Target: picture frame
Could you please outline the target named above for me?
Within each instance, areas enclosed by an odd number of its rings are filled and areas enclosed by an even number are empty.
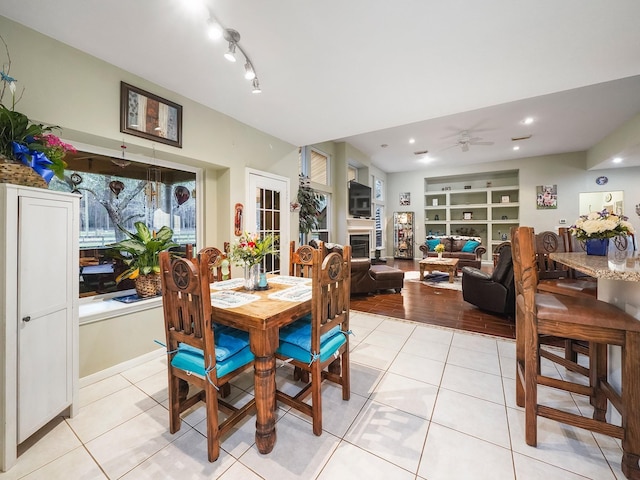
[[[463,212],[463,220],[472,220],[472,218],[473,212],[469,212],[471,211],[467,212]]]
[[[501,198],[501,203],[510,203],[510,196],[508,195],[502,195]]]
[[[177,147],[182,149],[182,106],[178,104],[121,81],[120,104],[120,131],[128,134]]]
[[[401,206],[409,206],[410,204],[410,192],[399,193],[399,201]]]

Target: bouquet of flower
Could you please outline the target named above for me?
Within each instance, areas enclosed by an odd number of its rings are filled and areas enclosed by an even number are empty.
[[[245,232],[232,247],[231,258],[238,266],[249,266],[258,264],[264,259],[266,255],[272,254],[276,254],[275,239],[274,235],[266,235],[261,237],[257,234],[253,234]]]
[[[614,214],[605,209],[599,212],[592,212],[587,215],[581,215],[575,223],[570,228],[571,233],[579,240],[598,239],[603,239],[612,238],[621,235],[631,234],[635,233],[634,229],[627,217]]]
[[[445,250],[445,245],[441,243],[439,243],[434,247],[434,251],[438,253],[443,253]]]

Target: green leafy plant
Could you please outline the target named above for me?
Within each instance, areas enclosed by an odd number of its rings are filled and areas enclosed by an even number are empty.
[[[300,180],[299,189],[297,195],[297,202],[300,208],[299,213],[299,229],[300,233],[306,234],[317,228],[318,222],[318,215],[320,214],[321,200],[320,196],[310,185],[309,178],[300,175]]]
[[[168,227],[164,226],[154,235],[143,222],[135,222],[136,233],[132,233],[124,229],[121,229],[129,238],[113,244],[108,245],[110,248],[109,254],[114,258],[122,260],[128,268],[115,279],[118,283],[124,279],[129,278],[134,279],[140,275],[148,275],[154,273],[160,273],[159,260],[159,253],[173,247],[180,246],[172,240],[173,234],[173,230]]]

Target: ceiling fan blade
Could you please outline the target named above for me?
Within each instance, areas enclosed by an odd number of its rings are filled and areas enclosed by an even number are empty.
[[[492,145],[495,143],[493,142],[488,141],[484,142],[473,142],[473,141],[469,143],[472,145],[480,145],[487,146]]]

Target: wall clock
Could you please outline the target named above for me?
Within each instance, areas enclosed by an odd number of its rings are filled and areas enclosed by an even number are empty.
[[[605,196],[605,201],[607,202],[611,201],[612,197],[612,194],[611,193],[607,193]]]
[[[608,178],[605,176],[600,176],[596,178],[595,182],[599,185],[604,185],[608,182]]]

